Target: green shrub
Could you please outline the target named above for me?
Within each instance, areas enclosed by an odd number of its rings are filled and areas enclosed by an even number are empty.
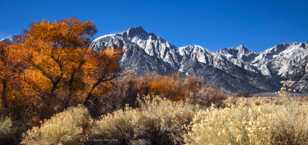
[[[110,114],[104,116],[99,120],[95,122],[90,132],[90,138],[89,142],[96,143],[94,142],[99,142],[106,145],[126,145],[141,144],[170,145],[174,145],[183,144],[183,140],[182,136],[185,132],[185,125],[188,125],[191,121],[194,114],[198,107],[181,102],[175,102],[168,100],[155,97],[151,99],[148,96],[142,104],[140,108],[133,109],[127,107],[123,110],[120,110]]]
[[[219,145],[288,145],[308,145],[308,105],[291,104],[286,105],[262,104],[247,106],[244,105],[234,106],[222,109],[212,108],[197,113],[191,124],[191,129],[184,137],[187,145],[202,145],[206,144]]]
[[[69,108],[65,111],[57,114],[52,117],[48,120],[47,120],[39,127],[35,127],[28,131],[26,133],[22,141],[22,144],[31,145],[59,145],[57,144],[74,145],[80,144],[82,143],[85,136],[85,130],[89,125],[90,121],[90,117],[88,112],[86,108],[82,106],[77,106],[79,107],[73,107]]]

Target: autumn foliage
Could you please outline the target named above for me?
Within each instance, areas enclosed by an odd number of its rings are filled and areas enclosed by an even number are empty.
[[[102,86],[103,83],[106,84],[111,80],[117,77],[119,69],[117,60],[121,54],[117,49],[106,49],[102,51],[94,51],[88,48],[91,38],[96,31],[95,26],[90,22],[72,18],[50,23],[52,22],[43,21],[32,24],[30,28],[23,34],[18,37],[18,40],[14,40],[9,44],[5,42],[0,42],[1,58],[1,66],[0,70],[2,111],[9,112],[16,119],[21,119],[31,124],[39,121],[65,109],[70,106],[84,103],[90,96],[102,94],[105,91],[106,85]]]
[[[179,74],[163,76],[155,74],[151,74],[140,76],[133,74],[128,74],[120,70],[120,67],[118,63],[122,53],[121,49],[112,48],[108,48],[101,50],[94,50],[89,47],[92,37],[96,31],[94,24],[89,21],[82,21],[75,18],[66,19],[54,22],[42,21],[32,24],[23,34],[15,36],[10,40],[0,41],[0,118],[9,117],[12,121],[12,126],[17,126],[16,135],[13,139],[18,142],[24,132],[29,129],[35,126],[39,126],[45,120],[50,118],[55,114],[74,106],[83,105],[92,117],[98,117],[102,115],[124,107],[128,104],[133,107],[138,107],[138,97],[142,100],[144,96],[149,96],[158,95],[164,98],[174,101],[183,100],[195,103],[208,105],[213,103],[220,104],[225,97],[222,93],[193,77],[183,77]]]

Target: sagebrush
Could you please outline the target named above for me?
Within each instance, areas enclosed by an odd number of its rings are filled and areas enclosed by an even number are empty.
[[[82,144],[86,136],[85,131],[90,125],[91,119],[89,114],[86,108],[82,106],[74,107],[69,108],[63,112],[57,114],[48,120],[44,121],[42,125],[38,127],[34,127],[25,133],[24,137],[21,144],[30,145],[56,145],[60,144],[69,145],[73,145]]]
[[[99,120],[95,122],[90,135],[92,140],[100,140],[104,142],[104,144],[115,145],[149,144],[164,145],[179,145],[184,143],[182,136],[185,132],[185,126],[189,124],[198,108],[197,106],[191,105],[184,102],[175,102],[168,100],[155,97],[151,99],[148,98],[142,103],[140,108],[133,109],[131,108],[126,108],[104,116]]]
[[[281,105],[267,103],[263,104],[255,103],[247,104],[247,102],[243,102],[243,104],[232,105],[223,109],[211,108],[198,112],[191,124],[191,131],[185,135],[185,140],[187,145],[201,145],[205,144],[220,145],[227,145],[225,144],[234,145],[304,145],[308,144],[308,113],[307,115],[308,105],[293,101],[286,104],[279,104]]]

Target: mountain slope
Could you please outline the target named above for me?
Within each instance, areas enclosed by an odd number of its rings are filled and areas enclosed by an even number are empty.
[[[132,71],[141,74],[149,73],[153,72],[161,74],[166,74],[179,72],[185,75],[197,75],[208,83],[223,90],[233,92],[249,92],[249,93],[277,91],[281,86],[282,81],[285,86],[293,91],[302,92],[308,92],[307,84],[308,72],[308,67],[307,63],[308,57],[307,44],[303,43],[283,44],[275,46],[260,53],[252,52],[243,45],[232,48],[225,48],[221,49],[216,52],[211,52],[199,45],[190,45],[177,47],[166,40],[152,33],[148,33],[141,27],[130,28],[126,31],[118,33],[105,35],[97,38],[92,42],[91,47],[96,50],[107,48],[119,48],[123,50],[123,55],[120,61],[121,67],[125,70]]]
[[[308,43],[292,43],[288,44],[285,44],[280,44],[266,50],[258,55],[252,63],[252,65],[256,66],[261,71],[263,75],[269,76],[273,78],[278,78],[289,91],[296,92],[308,92]]]

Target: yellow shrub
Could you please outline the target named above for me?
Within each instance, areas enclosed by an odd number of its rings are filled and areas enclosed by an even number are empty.
[[[308,105],[302,105],[300,106],[296,103],[291,103],[287,105],[264,104],[252,105],[246,105],[233,106],[223,109],[211,108],[197,113],[191,125],[191,131],[184,136],[187,145],[202,145],[206,144],[213,145],[304,145],[308,144],[308,116],[306,112],[308,111]]]
[[[146,98],[141,107],[136,109],[128,108],[121,110],[115,112],[102,117],[102,118],[94,123],[95,124],[92,128],[91,133],[91,140],[99,140],[103,144],[123,145],[128,144],[138,143],[161,144],[182,144],[183,142],[182,136],[185,131],[185,125],[188,125],[192,119],[193,116],[198,107],[181,102],[173,102],[169,100],[157,98],[150,99]]]
[[[51,145],[66,144],[70,144],[74,145],[80,143],[85,135],[83,134],[85,130],[83,129],[85,128],[89,125],[90,121],[90,117],[86,108],[82,106],[77,106],[79,107],[73,107],[69,108],[65,111],[57,114],[52,117],[48,120],[47,120],[39,127],[35,127],[28,131],[26,133],[22,141],[22,144],[31,145]]]

